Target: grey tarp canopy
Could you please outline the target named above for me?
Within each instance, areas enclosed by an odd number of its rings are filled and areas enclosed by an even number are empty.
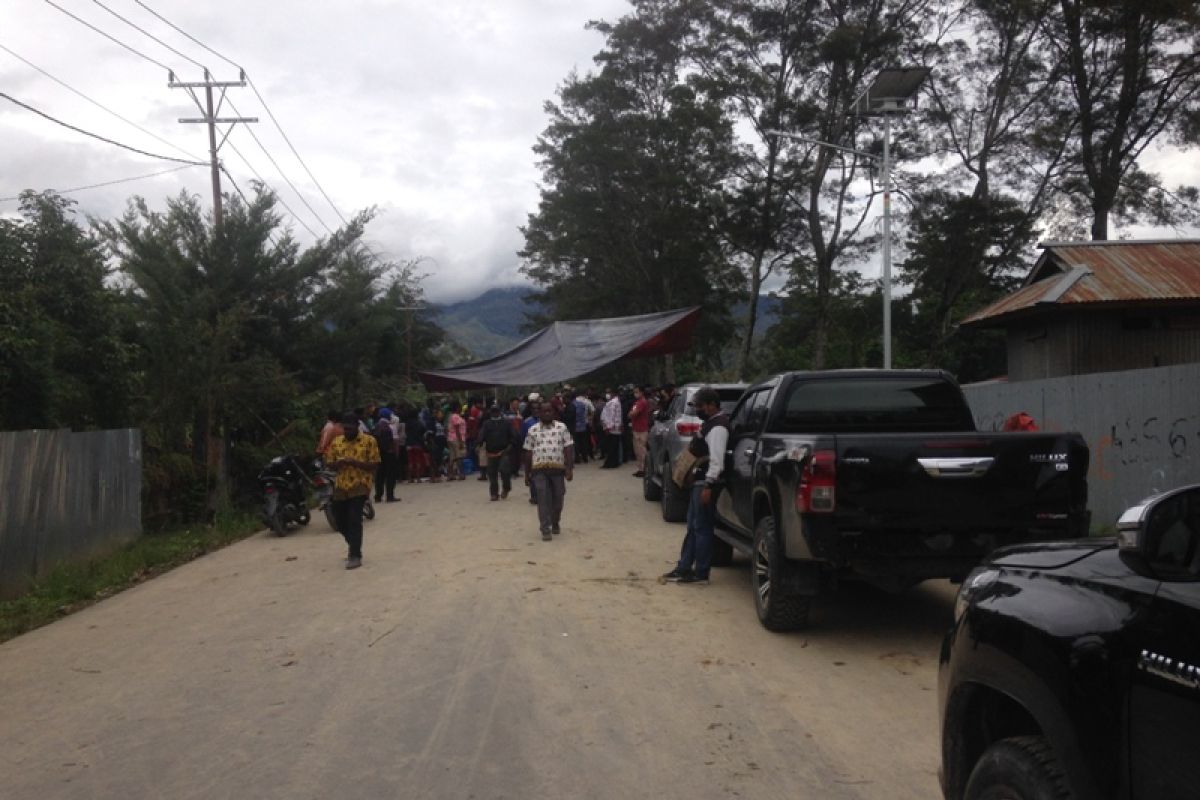
[[[424,370],[417,374],[428,389],[437,391],[498,386],[534,386],[555,383],[584,375],[620,359],[644,357],[678,352],[690,348],[700,309],[691,308],[627,317],[557,322],[531,336],[508,351],[483,361],[441,370]]]

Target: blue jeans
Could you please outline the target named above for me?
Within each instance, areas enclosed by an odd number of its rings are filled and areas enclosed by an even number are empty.
[[[677,565],[677,570],[694,572],[698,577],[707,578],[711,567],[715,521],[715,490],[709,506],[703,505],[700,500],[704,485],[698,482],[691,490],[687,516],[687,531],[682,545],[680,559]]]

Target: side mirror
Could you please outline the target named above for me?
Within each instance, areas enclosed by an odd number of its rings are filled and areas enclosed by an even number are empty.
[[[1147,499],[1124,512],[1118,522],[1118,545],[1121,559],[1134,571],[1147,577],[1164,579],[1200,577],[1200,484],[1173,490]]]

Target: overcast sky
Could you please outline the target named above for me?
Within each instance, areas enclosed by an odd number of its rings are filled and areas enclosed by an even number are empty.
[[[623,0],[225,0],[143,0],[165,18],[247,69],[298,151],[344,216],[373,204],[382,212],[368,229],[368,241],[397,260],[423,256],[428,297],[441,301],[467,298],[492,287],[519,282],[517,251],[523,243],[518,228],[537,204],[539,174],[531,148],[547,121],[542,108],[572,69],[586,73],[604,38],[584,28],[589,19],[617,19],[628,6]],[[164,70],[108,41],[41,0],[0,0],[0,44],[108,107],[196,156],[207,158],[206,126],[177,124],[176,119],[199,114],[183,90],[168,88]],[[0,99],[0,198],[28,189],[64,189],[155,172],[177,165],[136,155],[68,131]],[[186,158],[182,153],[111,116],[0,49],[0,91],[65,121],[150,152]],[[208,169],[196,167],[156,178],[72,194],[82,211],[104,217],[120,214],[129,195],[140,194],[157,207],[182,188],[199,194],[206,208],[212,203]],[[336,228],[340,221],[290,151],[249,88],[229,90],[241,114],[261,118],[254,131],[325,223]],[[54,0],[59,5],[177,71],[180,79],[199,79],[199,69],[87,0]],[[108,7],[215,71],[218,79],[234,79],[236,70],[165,26],[132,0],[103,0]],[[307,225],[325,233],[245,130],[235,130],[230,139]],[[221,157],[245,191],[254,175],[228,146]],[[289,219],[301,241],[313,240],[301,225]],[[16,202],[4,202],[0,213],[16,211]]]
[[[586,72],[604,40],[584,27],[589,19],[615,20],[628,9],[626,0],[246,0],[143,0],[149,6],[198,39],[246,68],[299,152],[344,216],[374,204],[381,212],[366,232],[369,243],[396,260],[424,257],[427,296],[436,301],[464,300],[490,288],[519,283],[520,226],[537,204],[539,173],[531,148],[547,121],[542,108],[571,70]],[[198,113],[183,90],[167,88],[165,71],[79,24],[42,0],[0,0],[0,44],[99,102],[199,158],[207,158],[206,127],[175,122]],[[0,99],[0,198],[28,188],[60,190],[151,173],[175,166],[82,137]],[[186,158],[182,152],[114,118],[0,49],[0,90],[65,121],[153,153]],[[308,210],[241,125],[230,139],[305,224],[321,235],[340,220],[297,161],[249,88],[229,91],[242,115],[261,117],[254,131],[315,212]],[[205,167],[191,167],[168,175],[71,194],[83,212],[106,218],[120,214],[130,194],[141,194],[156,208],[182,189],[199,194],[206,208],[211,204],[210,175]],[[91,0],[53,0],[57,4],[175,70],[180,79],[199,79],[199,68],[117,19]],[[103,0],[105,5],[215,71],[217,79],[234,79],[236,70],[166,26],[132,0]],[[1163,148],[1146,153],[1144,165],[1163,174],[1168,184],[1200,183],[1200,160]],[[221,158],[246,190],[254,174],[228,145]],[[1113,235],[1172,236],[1174,231],[1116,230]],[[300,223],[288,218],[302,242],[314,239]],[[15,212],[16,202],[0,202],[0,214]],[[878,274],[878,253],[863,273]]]

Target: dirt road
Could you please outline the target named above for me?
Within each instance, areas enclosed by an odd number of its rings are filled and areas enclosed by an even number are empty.
[[[287,539],[256,536],[0,647],[0,794],[11,800],[62,798],[782,798],[937,798],[936,663],[940,635],[949,622],[953,595],[948,584],[926,585],[899,598],[849,586],[821,607],[812,631],[789,635],[769,634],[755,620],[745,561],[715,572],[708,588],[657,583],[676,555],[683,527],[663,523],[627,470],[603,471],[584,465],[569,486],[563,534],[548,544],[537,539],[534,510],[519,491],[504,502],[488,502],[484,483],[402,486],[403,503],[382,506],[366,532],[364,569],[343,570],[344,544],[320,519]]]

